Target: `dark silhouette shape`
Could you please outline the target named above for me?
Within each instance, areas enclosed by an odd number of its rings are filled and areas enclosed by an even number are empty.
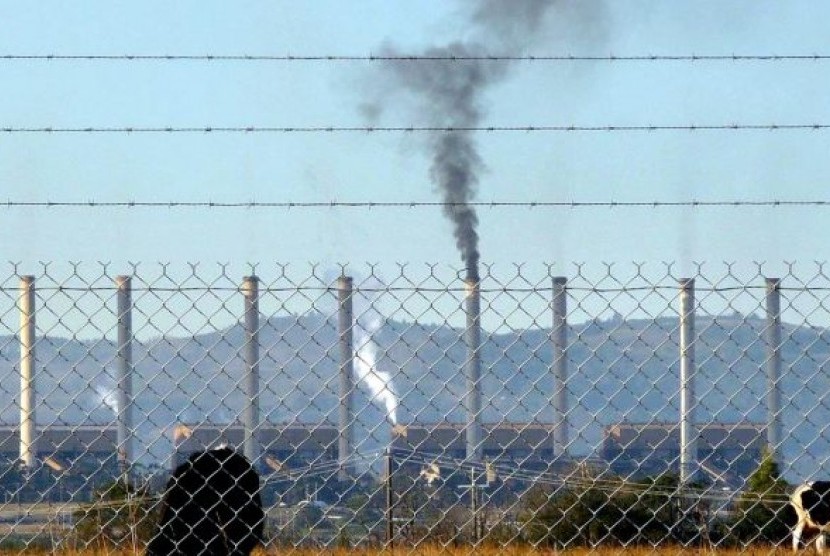
[[[256,545],[261,542],[264,525],[264,513],[259,492],[259,476],[245,457],[228,447],[198,452],[190,456],[187,462],[177,467],[167,486],[163,499],[158,529],[147,548],[147,556],[196,556],[248,556]]]

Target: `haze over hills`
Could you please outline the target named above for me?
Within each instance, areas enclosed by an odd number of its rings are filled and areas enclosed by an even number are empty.
[[[571,326],[569,333],[569,394],[572,453],[586,455],[600,446],[604,426],[619,422],[677,421],[679,410],[678,319],[626,320],[616,318]],[[175,422],[233,423],[245,402],[241,389],[243,331],[238,324],[224,330],[185,338],[163,337],[134,345],[137,449],[144,463],[163,462],[170,452],[169,430]],[[371,337],[377,348],[375,394],[363,381],[354,400],[360,450],[375,449],[388,441],[391,419],[402,423],[463,422],[465,417],[460,404],[464,386],[462,367],[467,355],[459,329],[385,320]],[[337,421],[337,323],[315,312],[303,316],[277,317],[264,321],[261,331],[260,400],[263,420],[276,423]],[[696,345],[698,416],[700,422],[766,421],[766,392],[764,320],[737,315],[697,318],[698,341]],[[830,332],[824,329],[784,325],[782,396],[785,470],[792,480],[805,479],[830,469],[830,407],[827,363],[830,356]],[[42,425],[114,422],[114,345],[108,341],[82,341],[47,336],[37,341],[37,421]],[[482,336],[483,422],[552,421],[549,329],[531,329]],[[0,418],[4,424],[17,424],[18,346],[14,337],[0,337]],[[392,378],[386,390],[378,387],[384,375]]]

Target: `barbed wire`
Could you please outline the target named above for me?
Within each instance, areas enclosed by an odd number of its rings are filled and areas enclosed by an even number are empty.
[[[192,126],[176,127],[172,126],[80,127],[55,127],[51,126],[39,127],[0,127],[0,133],[11,134],[84,134],[217,134],[240,133],[250,134],[281,133],[392,133],[396,132],[411,133],[439,133],[512,132],[537,133],[542,132],[666,132],[679,131],[683,132],[728,131],[818,131],[830,129],[830,123],[785,123],[751,124],[731,123],[733,124],[629,125],[602,125],[598,126],[578,125],[476,126],[216,126]]]
[[[180,61],[215,62],[382,62],[386,61],[419,62],[444,61],[455,62],[473,61],[570,62],[746,62],[825,61],[830,60],[830,54],[715,54],[709,55],[687,54],[581,55],[560,55],[556,54],[526,55],[497,54],[491,55],[447,55],[375,54],[358,55],[340,54],[331,55],[277,54],[13,54],[9,53],[0,55],[0,60],[11,61],[104,61],[122,62],[157,61],[175,62]]]
[[[772,199],[770,200],[742,200],[628,201],[483,201],[457,202],[429,201],[252,201],[106,201],[89,200],[85,201],[20,201],[12,200],[0,201],[0,207],[11,208],[173,208],[245,209],[273,209],[378,208],[463,208],[467,207],[478,208],[607,208],[611,209],[628,208],[725,208],[758,207],[778,208],[789,207],[830,207],[830,200],[814,199]]]

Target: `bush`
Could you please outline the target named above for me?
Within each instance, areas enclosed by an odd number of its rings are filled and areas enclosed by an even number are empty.
[[[146,497],[144,492],[122,482],[117,481],[95,492],[95,501],[85,508],[75,513],[74,539],[76,544],[83,547],[97,547],[104,550],[115,548],[124,548],[143,549],[155,532],[156,512],[153,505]]]
[[[778,465],[769,453],[765,453],[758,468],[748,479],[747,490],[737,504],[737,517],[730,525],[731,533],[740,544],[745,545],[757,542],[777,545],[783,543],[790,533],[791,522],[790,509],[787,503],[787,493],[789,486],[780,476]]]

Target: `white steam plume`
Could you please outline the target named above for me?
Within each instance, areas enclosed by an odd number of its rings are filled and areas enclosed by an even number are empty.
[[[372,320],[368,325],[356,327],[357,334],[354,371],[358,382],[370,390],[372,402],[382,405],[386,410],[387,418],[393,426],[397,424],[397,409],[399,404],[391,374],[380,370],[378,366],[378,357],[380,350],[373,337],[380,327],[380,320]]]
[[[102,385],[97,385],[93,387],[98,397],[99,404],[106,406],[115,416],[119,414],[117,391],[113,388],[108,388]]]

